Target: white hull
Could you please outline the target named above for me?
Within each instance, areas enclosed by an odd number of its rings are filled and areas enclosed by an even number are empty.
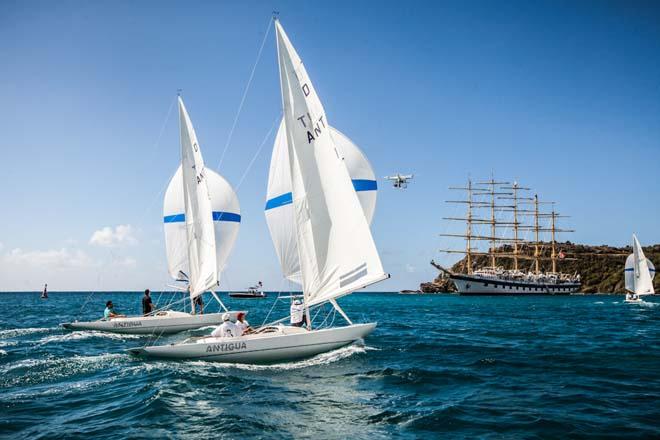
[[[577,292],[580,288],[580,284],[576,283],[532,283],[524,281],[508,280],[500,280],[458,275],[449,276],[455,284],[460,295],[568,295]]]
[[[177,359],[192,359],[233,363],[272,363],[309,357],[347,345],[365,337],[375,329],[377,323],[368,323],[308,331],[302,328],[282,326],[272,327],[273,333],[256,334],[233,338],[215,338],[211,337],[201,338],[194,341],[168,345],[129,349],[130,353],[138,356]]]
[[[167,311],[155,316],[137,316],[85,322],[74,322],[61,324],[65,329],[74,330],[91,330],[127,334],[170,334],[211,325],[218,325],[222,323],[222,317],[223,313],[212,313],[200,315],[192,315],[188,313],[172,311]],[[239,311],[231,311],[230,315],[235,316]]]

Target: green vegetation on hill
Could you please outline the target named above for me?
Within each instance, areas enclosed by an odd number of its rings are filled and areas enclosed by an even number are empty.
[[[624,293],[624,278],[623,271],[626,258],[632,251],[630,246],[619,248],[605,245],[595,246],[576,244],[569,242],[557,243],[557,252],[563,252],[566,258],[558,260],[558,271],[569,274],[580,273],[582,285],[581,291],[585,293]],[[456,290],[453,285],[441,272],[434,281],[420,284],[420,289],[425,292],[451,292]],[[646,257],[656,264],[660,264],[660,244],[643,247]],[[473,267],[484,267],[490,264],[489,256],[474,256],[473,261]],[[519,259],[519,269],[524,271],[533,269],[534,261],[527,259]],[[497,264],[506,269],[513,269],[513,258],[498,258]],[[463,258],[450,269],[456,272],[465,272],[466,258]],[[532,256],[534,252],[534,246],[524,246],[519,252],[526,256]],[[542,247],[541,257],[550,257],[550,243],[545,243]],[[541,260],[541,271],[551,271],[551,260]],[[497,248],[497,252],[511,254],[513,249],[509,244]],[[656,292],[660,291],[660,277],[656,277],[653,282]]]

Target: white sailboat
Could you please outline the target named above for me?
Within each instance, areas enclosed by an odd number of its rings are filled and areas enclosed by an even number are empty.
[[[373,213],[366,214],[344,158],[350,154],[340,147],[335,132],[330,128],[322,105],[300,59],[278,21],[276,25],[278,54],[284,113],[284,119],[272,158],[279,165],[272,165],[266,214],[277,252],[286,276],[301,283],[308,322],[310,309],[329,302],[344,318],[349,325],[317,329],[272,325],[257,329],[255,333],[233,338],[206,337],[186,340],[178,344],[130,349],[131,354],[178,359],[202,359],[214,361],[248,363],[275,362],[311,356],[347,345],[366,336],[374,330],[376,323],[353,324],[337,303],[335,299],[390,277],[384,271],[366,219]],[[290,214],[277,214],[271,195],[283,195],[280,206],[291,205]],[[281,169],[283,174],[274,178],[273,169]],[[277,192],[274,180],[282,185]],[[286,144],[286,156],[280,149]]]
[[[649,259],[645,257],[643,250],[636,236],[633,233],[633,253],[627,257],[625,265],[625,288],[627,292],[625,302],[632,303],[639,303],[643,302],[641,298],[642,296],[655,294],[653,284],[653,280],[655,273],[655,269],[653,264]]]
[[[65,328],[75,330],[96,330],[120,333],[143,334],[168,334],[222,323],[222,313],[195,314],[193,303],[197,297],[208,291],[226,309],[214,291],[218,284],[218,273],[222,271],[236,239],[240,223],[240,208],[236,194],[226,180],[218,174],[205,168],[204,163],[195,132],[183,102],[179,96],[180,133],[181,141],[181,164],[170,181],[164,200],[164,224],[169,272],[174,279],[187,282],[192,313],[172,310],[160,310],[148,316],[130,316],[87,322],[74,322],[62,324]]]

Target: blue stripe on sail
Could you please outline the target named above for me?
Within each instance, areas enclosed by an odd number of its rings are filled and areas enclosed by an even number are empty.
[[[166,216],[164,218],[164,223],[168,223],[183,222],[185,221],[185,214],[174,214],[176,215],[172,215]]]
[[[242,217],[238,214],[227,212],[213,212],[212,215],[213,221],[221,221],[236,222],[240,222]]]
[[[634,268],[626,268],[628,269],[624,269],[624,271],[629,272],[635,271],[634,270]],[[657,271],[653,268],[649,268],[649,272],[655,272]]]
[[[219,221],[240,222],[242,217],[238,214],[227,212],[221,212],[216,211],[212,212],[212,221]],[[185,214],[181,214],[177,214],[166,216],[164,216],[164,223],[168,223],[185,222]]]
[[[355,191],[359,192],[360,191],[366,191],[377,190],[377,181],[373,180],[359,179],[354,179],[352,180]]]
[[[266,204],[265,210],[268,210],[282,206],[287,205],[292,203],[292,194],[293,193],[289,192],[273,198],[268,200]],[[359,179],[353,179],[352,181],[354,188],[356,192],[377,190],[377,181],[373,180]]]
[[[292,193],[290,192],[273,198],[267,201],[266,205],[265,210],[271,209],[290,204],[292,203]]]

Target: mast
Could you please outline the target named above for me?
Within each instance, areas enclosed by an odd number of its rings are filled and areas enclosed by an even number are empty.
[[[534,221],[535,243],[534,259],[535,269],[535,273],[538,275],[540,271],[539,270],[539,221],[538,198],[538,195],[536,193],[534,196]]]
[[[485,182],[479,182],[478,185],[488,185],[490,189],[485,192],[475,193],[478,195],[486,195],[490,196],[490,203],[489,205],[490,209],[491,241],[491,245],[489,251],[492,269],[496,268],[496,249],[498,238],[496,235],[496,228],[498,223],[496,220],[495,212],[498,207],[495,202],[496,195],[512,195],[509,193],[504,193],[496,192],[495,189],[496,185],[500,185],[509,184],[509,182],[496,182],[492,176],[490,180]]]
[[[467,223],[466,242],[467,264],[467,274],[472,274],[471,253],[471,244],[472,222],[472,184],[471,179],[468,179],[468,204]]]
[[[552,269],[552,273],[557,273],[557,261],[556,250],[555,229],[555,225],[556,213],[554,207],[554,202],[553,207],[551,213],[551,255]]]
[[[521,212],[519,205],[528,201],[532,201],[533,199],[529,197],[519,197],[519,191],[529,191],[531,188],[521,187],[516,181],[510,186],[506,187],[502,187],[502,189],[511,190],[512,197],[499,197],[503,199],[508,199],[513,201],[511,212],[513,213],[513,232],[514,236],[513,249],[514,271],[519,271],[520,248],[519,247],[519,233],[520,229],[523,229],[519,220],[520,216],[529,211],[523,209]]]
[[[467,187],[452,187],[448,189],[467,191],[467,198],[463,200],[447,200],[446,203],[456,203],[467,204],[467,215],[463,217],[443,217],[443,220],[466,221],[467,227],[464,234],[444,233],[439,235],[449,237],[463,237],[466,241],[466,250],[440,249],[440,253],[465,254],[466,274],[473,274],[474,257],[487,257],[490,261],[490,267],[496,268],[498,258],[513,258],[513,270],[520,271],[521,260],[534,261],[533,270],[536,274],[541,274],[541,261],[552,260],[552,272],[556,273],[559,258],[556,233],[561,232],[575,232],[568,229],[558,229],[556,222],[558,218],[567,216],[559,215],[554,208],[555,202],[539,201],[538,195],[531,197],[521,196],[520,191],[530,191],[530,188],[523,187],[517,182],[497,182],[491,177],[489,181],[473,183],[469,178]],[[547,257],[542,255],[541,233],[551,232],[551,255]],[[487,252],[471,247],[474,241],[488,241],[490,246]],[[490,225],[490,235],[475,233],[474,225]],[[512,221],[497,220],[496,211],[504,213],[512,213]],[[512,228],[513,237],[509,237],[498,233],[497,228]],[[521,231],[534,231],[534,241],[521,238]],[[489,216],[475,216],[474,209],[489,209]],[[540,212],[540,205],[553,205],[551,212]],[[541,219],[551,218],[551,226],[541,226]],[[528,244],[530,248],[533,242],[535,252],[527,253],[523,245]],[[490,196],[488,201],[474,200],[474,196]],[[498,249],[497,245],[502,243],[510,245],[512,249]],[[495,199],[509,200],[514,203],[502,204],[496,203]],[[534,221],[527,224],[520,219],[533,216]],[[488,185],[488,188],[480,188],[479,185]],[[520,205],[529,205],[528,209]],[[495,185],[503,185],[497,189]]]
[[[441,236],[456,237],[463,237],[466,242],[465,251],[445,250],[440,251],[450,253],[462,253],[466,255],[465,262],[467,274],[473,274],[473,256],[489,255],[491,267],[496,268],[496,255],[508,256],[508,254],[497,253],[497,244],[501,242],[511,242],[517,239],[497,237],[497,227],[511,227],[513,222],[497,221],[496,216],[496,210],[503,208],[512,208],[512,206],[496,204],[496,198],[506,198],[495,196],[506,195],[511,196],[510,192],[496,192],[496,185],[509,184],[509,182],[497,182],[492,177],[489,181],[474,183],[469,178],[466,187],[450,187],[449,190],[457,190],[466,191],[467,195],[466,200],[447,200],[446,203],[458,203],[467,205],[467,210],[465,218],[457,217],[443,217],[447,220],[466,221],[466,229],[464,234],[440,234]],[[490,241],[490,247],[487,254],[476,252],[472,245],[474,240],[479,241]],[[490,225],[490,235],[475,235],[473,228],[475,224],[480,225]],[[485,218],[474,216],[474,209],[490,209],[490,216]],[[491,197],[489,201],[474,201],[474,195],[482,195]],[[488,185],[488,188],[480,188],[479,185]]]

